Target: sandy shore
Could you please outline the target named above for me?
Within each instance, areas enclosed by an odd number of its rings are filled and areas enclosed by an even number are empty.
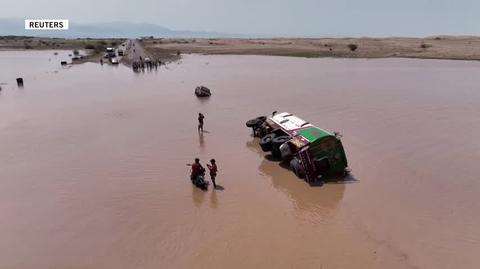
[[[432,37],[430,38],[330,38],[308,39],[291,39],[285,38],[271,39],[157,39],[142,40],[142,44],[150,51],[155,52],[172,53],[178,51],[182,53],[218,54],[264,55],[307,57],[329,57],[352,58],[386,58],[390,57],[409,58],[442,59],[471,60],[480,60],[480,37]]]
[[[287,38],[265,39],[141,39],[136,42],[141,44],[150,55],[167,62],[177,60],[177,52],[186,53],[215,54],[264,55],[307,57],[371,58],[387,58],[391,57],[408,58],[443,59],[468,60],[480,60],[480,37],[467,37],[439,36],[426,38],[319,38],[313,39]],[[119,39],[70,39],[48,38],[8,37],[0,37],[0,49],[80,49],[91,48],[92,55],[89,60],[98,60],[99,52],[103,52],[103,48],[107,46],[116,46],[126,40]]]

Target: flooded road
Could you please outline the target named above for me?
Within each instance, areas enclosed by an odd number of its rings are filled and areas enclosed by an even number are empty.
[[[157,72],[136,74],[126,67],[87,63],[64,69],[48,60],[54,52],[0,52],[0,151],[0,268],[18,269],[75,268],[426,268],[478,268],[480,245],[480,187],[477,163],[480,158],[480,77],[480,62],[391,59],[373,60],[351,59],[312,59],[252,56],[186,56],[181,63],[160,68]],[[274,162],[267,160],[244,122],[249,119],[274,110],[292,112],[322,128],[341,132],[355,182],[311,187]],[[187,165],[198,156],[204,165],[211,158],[216,158],[219,169],[217,183],[225,189],[203,192],[191,186]],[[214,94],[207,100],[197,99],[192,92],[197,85],[208,86]],[[205,135],[197,134],[197,112],[205,114]],[[25,87],[18,90],[14,80],[18,73],[25,78]],[[19,58],[28,58],[27,64],[20,64]]]

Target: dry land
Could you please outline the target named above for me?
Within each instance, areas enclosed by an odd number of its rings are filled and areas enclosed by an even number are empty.
[[[441,36],[428,38],[329,38],[307,39],[290,39],[286,38],[270,39],[151,39],[141,40],[147,50],[158,53],[171,54],[177,51],[184,53],[217,54],[264,55],[307,57],[330,57],[353,58],[385,58],[389,57],[412,58],[443,59],[474,60],[480,60],[480,37],[462,37]]]
[[[136,44],[141,45],[149,55],[166,62],[177,60],[179,53],[256,55],[292,56],[297,57],[329,57],[352,58],[386,58],[390,57],[409,58],[442,59],[469,60],[480,60],[480,37],[458,36],[438,36],[425,38],[286,38],[264,39],[165,39],[153,38],[136,40]],[[114,47],[124,42],[126,39],[76,39],[20,37],[5,36],[0,38],[0,49],[86,49],[89,56],[85,60],[97,61],[106,47],[110,46]]]

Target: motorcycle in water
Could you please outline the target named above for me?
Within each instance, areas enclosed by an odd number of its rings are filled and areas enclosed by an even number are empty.
[[[205,171],[203,171],[203,173],[195,177],[191,176],[191,178],[192,184],[193,184],[197,187],[205,191],[208,190],[209,182],[205,180]]]

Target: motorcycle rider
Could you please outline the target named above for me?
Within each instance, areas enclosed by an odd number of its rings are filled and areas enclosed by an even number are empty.
[[[195,161],[193,165],[192,163],[191,170],[191,179],[195,184],[195,182],[199,176],[203,176],[205,172],[205,168],[200,164],[200,162],[199,158],[195,158]]]

